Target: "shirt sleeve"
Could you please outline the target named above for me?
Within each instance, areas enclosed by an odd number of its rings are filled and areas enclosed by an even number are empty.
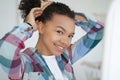
[[[24,41],[31,37],[32,34],[34,30],[33,29],[31,25],[30,27],[30,25],[26,23],[23,23],[18,26],[16,26],[1,39],[0,40],[0,67],[2,67],[2,70],[3,68],[6,74],[8,73],[8,75],[9,79],[13,78],[15,79],[19,78],[20,79],[22,78],[22,74],[24,71],[24,64],[23,64],[24,62],[20,56],[20,52],[22,48],[23,49],[25,47],[24,45]]]
[[[75,20],[76,25],[79,27],[81,27],[85,32],[86,30],[86,34],[76,42],[72,45],[71,45],[70,49],[71,47],[72,56],[71,54],[72,58],[71,56],[72,60],[72,63],[76,62],[76,61],[85,55],[99,43],[102,38],[103,34],[103,25],[100,24],[92,20],[87,18],[87,21],[81,22],[83,21]]]

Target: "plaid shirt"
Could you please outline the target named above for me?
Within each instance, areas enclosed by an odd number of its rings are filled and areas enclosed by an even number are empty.
[[[12,31],[8,33],[1,39],[0,40],[0,68],[2,68],[2,69],[7,76],[9,80],[55,80],[54,76],[51,72],[46,63],[44,59],[38,51],[37,49],[33,48],[27,48],[25,51],[21,52],[21,48],[22,50],[25,46],[24,45],[24,41],[31,37],[33,32],[33,29],[29,31],[25,30],[27,29],[31,27],[31,26],[26,23],[19,24],[21,25],[15,27]],[[56,59],[58,63],[58,65],[63,74],[67,76],[68,78],[68,80],[75,80],[74,73],[73,74],[72,64],[73,64],[82,57],[88,53],[91,49],[95,47],[102,38],[103,34],[103,26],[100,24],[89,19],[85,22],[82,22],[76,21],[76,25],[79,26],[87,32],[87,34],[83,36],[83,37],[73,44],[65,51],[60,56],[56,56]],[[1,75],[0,75],[1,78],[3,76]]]

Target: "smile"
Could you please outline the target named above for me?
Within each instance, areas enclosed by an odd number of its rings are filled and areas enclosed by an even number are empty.
[[[55,45],[57,50],[61,52],[64,50],[64,47],[56,45]]]

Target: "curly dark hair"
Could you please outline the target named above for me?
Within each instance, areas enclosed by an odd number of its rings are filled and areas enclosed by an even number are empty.
[[[22,17],[24,20],[29,13],[32,8],[37,7],[41,7],[41,1],[39,0],[21,0],[18,8],[21,12],[22,13]]]
[[[76,18],[75,17],[74,11],[73,11],[66,5],[62,3],[58,2],[53,2],[53,3],[46,7],[41,16],[40,16],[35,19],[43,22],[46,22],[47,20],[51,20],[53,16],[53,14],[58,14],[67,16],[72,19]]]
[[[36,20],[40,21],[45,22],[52,19],[54,13],[55,14],[59,14],[67,16],[71,18],[72,19],[76,18],[75,17],[74,11],[73,11],[66,5],[62,3],[58,2],[53,2],[48,6],[46,7],[41,16],[37,17]],[[24,20],[32,8],[36,7],[40,7],[41,5],[41,4],[40,0],[21,0],[19,7],[20,11],[21,9],[22,15],[22,17]]]

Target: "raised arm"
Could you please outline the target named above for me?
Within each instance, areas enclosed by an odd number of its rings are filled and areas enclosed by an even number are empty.
[[[76,62],[76,61],[85,55],[99,43],[102,38],[103,34],[103,26],[100,24],[88,18],[82,13],[76,13],[76,17],[75,22],[78,27],[81,27],[85,32],[86,30],[86,35],[85,35],[72,45],[71,48],[72,52],[71,50],[72,54],[72,63]]]
[[[37,30],[37,21],[35,21],[35,18],[41,15],[41,14],[43,10],[46,6],[44,6],[40,8],[35,8],[31,9],[30,13],[26,16],[25,21],[26,22],[24,22],[18,26],[15,27],[9,32],[1,39],[0,40],[0,66],[8,76],[9,79],[20,80],[22,80],[22,78],[24,71],[25,60],[21,57],[20,53],[21,49],[23,49],[25,47],[24,42],[25,40],[29,39],[32,35],[33,32]],[[48,3],[44,5],[50,4]]]

